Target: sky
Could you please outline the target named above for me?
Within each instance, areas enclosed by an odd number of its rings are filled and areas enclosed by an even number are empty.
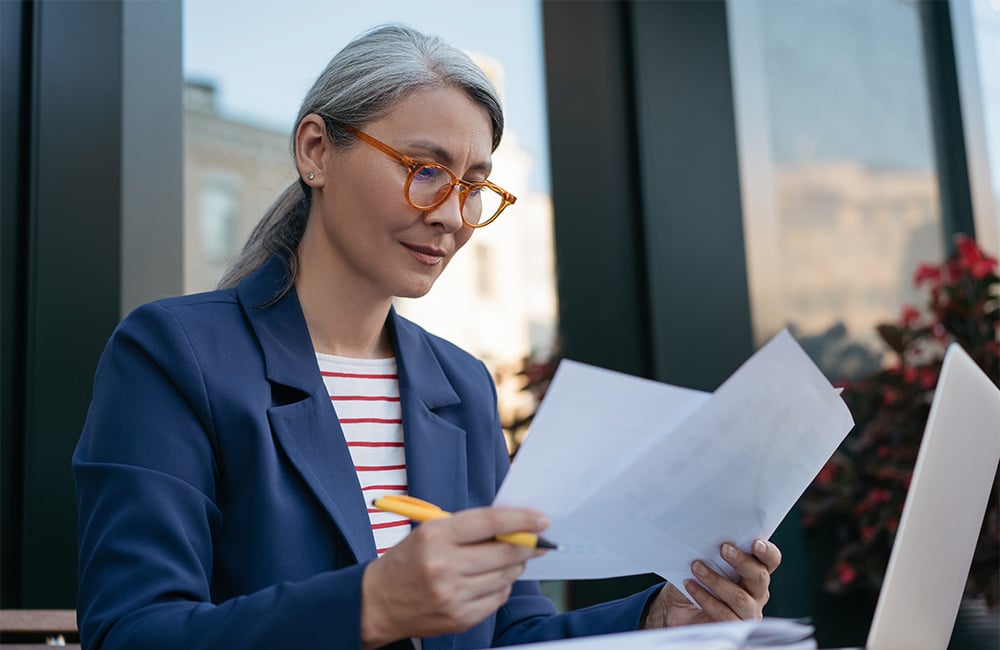
[[[529,151],[535,161],[533,187],[546,193],[549,186],[540,0],[507,0],[488,2],[480,0],[350,0],[183,0],[183,62],[185,79],[215,82],[220,112],[230,116],[275,129],[290,131],[304,96],[331,57],[358,34],[382,22],[402,22],[441,37],[471,54],[484,55],[500,62],[503,67],[502,93],[504,97],[507,131],[516,133],[521,146]]]

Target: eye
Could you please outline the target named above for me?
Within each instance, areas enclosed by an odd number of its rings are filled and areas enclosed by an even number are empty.
[[[447,182],[444,178],[448,175],[441,169],[433,166],[425,165],[421,165],[414,170],[413,175],[413,181],[423,183],[432,183]]]

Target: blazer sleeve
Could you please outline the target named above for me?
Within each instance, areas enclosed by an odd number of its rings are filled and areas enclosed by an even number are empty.
[[[360,593],[364,564],[317,574],[300,581],[277,584],[250,594],[218,602],[212,599],[213,541],[222,525],[222,515],[215,502],[217,464],[213,438],[213,413],[199,364],[185,332],[170,310],[154,303],[140,308],[118,326],[98,364],[91,407],[72,464],[77,493],[79,573],[78,615],[83,648],[167,649],[312,647],[334,629],[346,648],[360,646]]]

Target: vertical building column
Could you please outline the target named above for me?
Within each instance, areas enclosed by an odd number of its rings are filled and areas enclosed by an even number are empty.
[[[676,1],[672,2],[550,2],[543,5],[561,333],[566,355],[585,362],[693,388],[713,390],[754,351],[744,247],[734,109],[725,2]],[[793,514],[787,533],[777,535],[788,568],[776,582],[771,615],[798,615],[805,606],[800,532]],[[650,575],[636,578],[572,583],[570,605],[576,607],[620,596],[652,581]]]
[[[547,83],[548,123],[552,164],[552,188],[562,353],[580,361],[648,377],[652,369],[649,340],[640,179],[637,168],[628,7],[620,2],[567,1],[542,3]]]
[[[21,18],[15,49],[8,50],[11,9],[4,7],[4,56],[14,52],[22,82],[4,75],[4,132],[24,132],[11,173],[17,190],[8,196],[7,147],[5,151],[4,234],[14,233],[18,263],[4,263],[4,413],[3,448],[4,607],[69,608],[76,606],[76,516],[70,460],[86,415],[97,359],[123,311],[142,301],[181,290],[182,161],[179,3],[133,3],[101,0],[43,1],[17,4]],[[7,114],[8,91],[14,89],[22,96],[16,113]]]
[[[27,191],[27,242],[25,334],[24,411],[23,440],[23,468],[21,540],[21,607],[73,607],[75,603],[76,557],[75,501],[69,462],[88,406],[93,371],[102,347],[119,316],[121,120],[121,4],[117,2],[40,2],[35,4],[31,77],[31,155],[25,178]]]

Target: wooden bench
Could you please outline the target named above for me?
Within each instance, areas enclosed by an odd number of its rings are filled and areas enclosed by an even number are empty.
[[[54,646],[80,649],[75,610],[11,609],[0,610],[0,645],[6,650],[22,650],[48,648]]]

